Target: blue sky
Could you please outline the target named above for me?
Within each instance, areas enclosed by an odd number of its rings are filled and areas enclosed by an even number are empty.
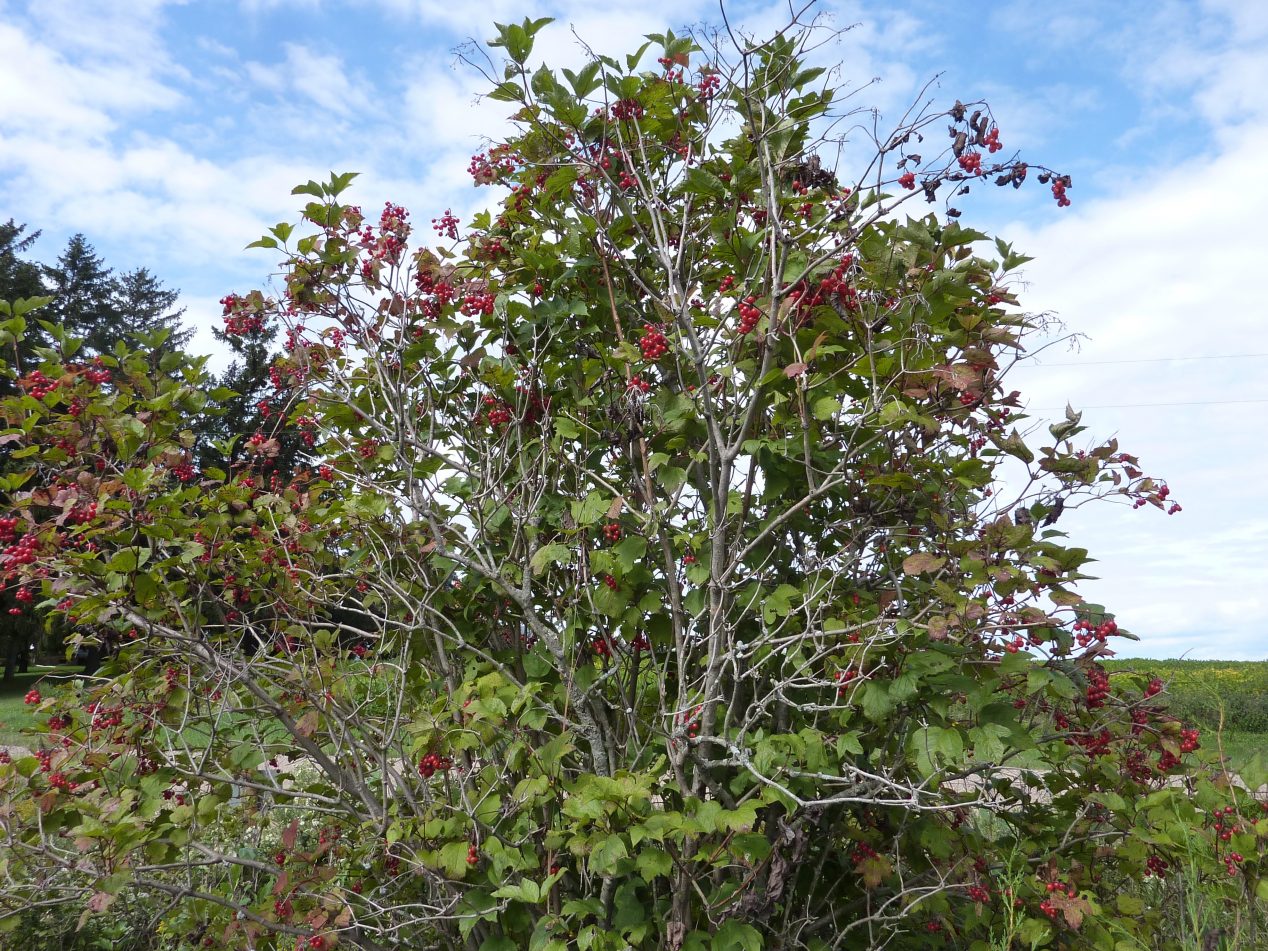
[[[1085,406],[1092,436],[1116,435],[1150,472],[1167,477],[1185,511],[1173,517],[1123,506],[1081,510],[1062,522],[1097,558],[1102,579],[1084,588],[1143,638],[1133,654],[1258,659],[1268,657],[1268,309],[1261,283],[1268,254],[1268,3],[1234,0],[1168,2],[960,3],[909,1],[820,4],[839,26],[858,24],[822,54],[840,65],[840,81],[862,87],[856,100],[894,119],[930,79],[935,103],[988,98],[1009,149],[1074,175],[1073,208],[1060,209],[1038,188],[966,201],[963,222],[1000,234],[1037,260],[1026,267],[1022,300],[1028,310],[1053,312],[1084,339],[1076,352],[1057,345],[1013,377],[1033,407]],[[291,186],[334,170],[360,170],[353,198],[369,208],[391,199],[425,222],[449,206],[466,217],[488,198],[470,186],[466,161],[503,116],[504,106],[474,101],[484,81],[452,55],[459,42],[492,36],[492,21],[555,15],[537,49],[556,63],[581,60],[575,33],[601,52],[624,53],[641,34],[717,20],[716,4],[658,1],[447,4],[438,0],[32,0],[0,0],[0,213],[44,230],[35,255],[52,259],[71,233],[82,232],[118,270],[145,266],[178,289],[207,350],[221,295],[262,285],[274,268],[268,252],[242,250],[273,223],[294,218]],[[786,7],[738,2],[727,13],[759,33],[782,20]]]

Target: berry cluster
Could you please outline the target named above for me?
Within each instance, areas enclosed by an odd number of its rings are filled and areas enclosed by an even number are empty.
[[[756,329],[762,312],[755,304],[756,297],[750,295],[737,305],[740,321],[737,329],[739,334],[746,335]]]
[[[1084,619],[1076,622],[1073,627],[1076,636],[1076,640],[1080,647],[1086,648],[1094,641],[1105,641],[1108,637],[1116,635],[1118,631],[1116,621],[1110,619],[1095,625],[1089,620]]]
[[[715,96],[720,89],[721,81],[719,76],[710,72],[709,74],[702,75],[697,85],[697,95],[698,101],[709,103]]]
[[[84,505],[77,505],[69,512],[66,519],[66,523],[72,525],[80,525],[87,524],[96,518],[98,513],[97,503],[94,501]],[[33,536],[25,536],[29,538]]]
[[[603,534],[606,540],[610,543],[618,542],[622,536],[622,530],[620,525],[616,523],[608,523],[603,528]]]
[[[479,862],[479,850],[476,844],[472,843],[469,846],[466,862],[471,866],[477,865]]]
[[[679,717],[679,721],[684,728],[688,739],[693,739],[697,737],[700,729],[700,717],[703,711],[703,704],[697,706],[692,710],[683,712]]]
[[[976,151],[966,151],[958,157],[958,163],[965,172],[971,175],[981,175],[981,153]]]
[[[472,156],[467,169],[477,186],[492,184],[514,173],[520,163],[519,158],[506,145],[495,147],[486,153],[478,153]]]
[[[509,423],[512,417],[510,409],[505,403],[491,396],[486,396],[483,401],[486,408],[485,416],[490,426],[497,427]]]
[[[359,443],[357,447],[357,452],[363,459],[368,460],[373,458],[377,454],[379,446],[379,440],[372,438],[366,438]]]
[[[459,308],[462,314],[469,317],[474,317],[482,315],[491,315],[495,308],[495,298],[493,294],[485,292],[472,292],[464,295]]]
[[[656,362],[668,352],[668,341],[663,332],[650,324],[644,324],[643,329],[644,333],[639,342],[640,351],[644,359],[650,362]]]
[[[37,688],[31,688],[24,696],[24,703],[28,705],[32,705],[40,703],[43,697]]]
[[[253,306],[257,301],[231,294],[218,301],[222,305],[225,325],[224,332],[230,336],[244,336],[248,334],[262,332],[264,328],[263,315]]]
[[[636,120],[643,117],[644,111],[636,99],[622,99],[614,103],[609,110],[610,118],[620,121]]]
[[[1100,665],[1095,665],[1087,671],[1088,684],[1085,694],[1086,703],[1089,709],[1095,709],[1103,706],[1110,693],[1110,685],[1108,675]]]
[[[433,229],[439,234],[455,241],[458,237],[457,227],[459,223],[459,219],[453,215],[450,209],[446,209],[443,215],[438,218],[432,220]]]
[[[14,544],[6,547],[0,560],[0,566],[8,575],[14,572],[21,566],[33,564],[37,559],[38,538],[34,533],[25,534]]]
[[[60,386],[60,381],[48,379],[41,371],[36,370],[23,380],[23,385],[29,395],[36,399],[41,400]]]
[[[650,383],[640,375],[634,374],[627,384],[627,390],[634,391],[644,394],[649,393],[652,387]]]
[[[452,759],[448,757],[443,757],[434,752],[428,752],[421,760],[418,767],[419,775],[425,779],[429,779],[437,772],[445,772],[452,768],[453,764]]]
[[[1056,893],[1062,893],[1069,898],[1074,898],[1077,893],[1073,885],[1066,885],[1060,881],[1046,882],[1046,890],[1049,895]],[[1057,905],[1049,898],[1041,902],[1040,909],[1049,919],[1055,919],[1059,911]]]
[[[848,688],[858,677],[860,672],[851,667],[848,667],[842,670],[838,670],[834,675],[834,679],[837,684],[837,693],[838,697],[844,697]]]
[[[915,174],[912,172],[908,171],[898,178],[898,184],[905,189],[911,190],[915,188],[916,183]]]

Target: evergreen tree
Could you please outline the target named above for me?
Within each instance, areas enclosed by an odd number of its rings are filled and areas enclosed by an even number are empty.
[[[141,334],[151,334],[160,330],[170,331],[166,341],[150,355],[156,360],[168,352],[183,351],[193,335],[193,329],[184,326],[181,319],[186,309],[175,307],[180,291],[167,288],[144,267],[123,274],[116,281],[113,295],[114,325],[107,334],[104,328],[98,329],[101,342],[109,341],[112,351],[114,342]]]
[[[39,231],[27,233],[28,226],[10,219],[0,226],[0,300],[10,301],[41,296],[46,293],[40,266],[24,257],[40,235]],[[5,353],[4,358],[22,365],[22,351],[30,347],[28,342],[20,349],[16,343],[12,352]],[[11,392],[10,381],[0,379],[0,392]]]
[[[65,250],[55,264],[43,268],[47,290],[55,299],[42,313],[45,320],[64,325],[69,335],[83,339],[87,353],[96,354],[110,351],[116,338],[114,328],[118,321],[116,298],[117,281],[112,271],[81,234],[75,234],[69,241]]]

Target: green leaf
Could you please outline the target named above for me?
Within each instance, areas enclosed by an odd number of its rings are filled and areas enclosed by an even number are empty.
[[[588,865],[591,872],[598,875],[611,875],[616,873],[618,864],[622,860],[628,858],[628,851],[622,835],[612,834],[603,839],[593,847],[589,856]]]
[[[565,565],[570,562],[572,554],[571,549],[566,545],[556,542],[544,546],[536,551],[531,559],[530,566],[535,574],[541,575],[551,563]]]
[[[821,420],[826,420],[832,418],[841,408],[841,402],[835,398],[824,396],[814,401],[812,408],[812,412],[815,418]]]
[[[640,875],[649,883],[653,878],[668,876],[673,868],[673,859],[667,852],[653,846],[645,846],[638,850],[636,865]]]
[[[713,937],[711,946],[714,951],[762,951],[762,936],[753,926],[741,922],[735,918],[728,918],[718,929]]]

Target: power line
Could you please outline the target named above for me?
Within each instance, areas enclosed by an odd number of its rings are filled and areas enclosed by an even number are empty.
[[[1268,357],[1268,353],[1249,353],[1243,354],[1208,355],[1147,358],[1116,360],[1082,361],[1047,363],[1036,361],[1025,365],[1036,367],[1063,367],[1166,362],[1258,358]]]
[[[1163,402],[1149,403],[1113,404],[1090,405],[1080,406],[1079,409],[1134,408],[1220,405],[1268,403],[1268,397],[1259,399],[1200,401]],[[1064,411],[1065,407],[1028,407],[1027,412],[1033,412]]]

